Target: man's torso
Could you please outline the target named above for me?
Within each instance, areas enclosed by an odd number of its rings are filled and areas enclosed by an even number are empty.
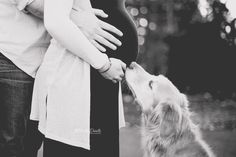
[[[42,20],[32,15],[26,13],[22,11],[22,4],[19,4],[19,0],[18,1],[12,0],[0,0],[0,52],[8,58],[21,69],[34,78],[36,71],[41,63],[45,52],[49,44],[50,38],[44,27]],[[24,1],[26,0],[21,0]]]

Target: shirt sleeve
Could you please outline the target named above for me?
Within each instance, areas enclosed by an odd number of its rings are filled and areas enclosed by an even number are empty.
[[[23,11],[24,10],[26,6],[33,2],[35,0],[14,0],[15,3],[17,8],[21,11]]]

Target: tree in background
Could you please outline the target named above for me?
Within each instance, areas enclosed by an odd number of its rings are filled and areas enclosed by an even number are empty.
[[[227,87],[235,81],[236,79],[230,76],[231,71],[235,57],[236,33],[236,25],[234,17],[233,2],[234,0],[154,0],[127,0],[127,8],[130,13],[135,19],[137,25],[139,37],[140,51],[138,61],[140,63],[150,72],[156,74],[168,74],[173,81],[181,88],[187,92],[192,89],[198,92],[208,90],[220,93]],[[218,77],[220,70],[228,77],[230,77],[230,80],[224,80],[224,78]],[[218,84],[223,81],[230,82],[228,86]],[[231,88],[230,91],[234,91],[236,88]],[[202,74],[205,78],[201,79]]]

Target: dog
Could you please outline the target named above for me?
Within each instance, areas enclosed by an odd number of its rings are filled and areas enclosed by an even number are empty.
[[[142,141],[142,145],[144,153],[144,157],[215,157],[212,151],[206,142],[202,139],[200,131],[197,125],[194,124],[190,118],[191,114],[188,107],[189,103],[186,96],[182,93],[174,86],[172,82],[162,75],[155,76],[148,73],[139,65],[137,63],[133,62],[127,69],[125,73],[125,79],[137,102],[142,108],[142,121],[141,125]]]

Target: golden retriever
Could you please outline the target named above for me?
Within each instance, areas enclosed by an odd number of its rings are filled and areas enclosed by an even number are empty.
[[[202,138],[199,130],[198,126],[194,124],[190,118],[190,112],[188,106],[188,102],[186,96],[179,91],[172,83],[172,82],[162,75],[157,76],[151,75],[145,71],[142,67],[137,64],[133,62],[130,66],[126,71],[125,75],[126,81],[134,96],[137,102],[141,107],[143,112],[142,117],[142,124],[141,128],[142,134],[142,144],[144,153],[144,157],[215,157],[212,151]]]

